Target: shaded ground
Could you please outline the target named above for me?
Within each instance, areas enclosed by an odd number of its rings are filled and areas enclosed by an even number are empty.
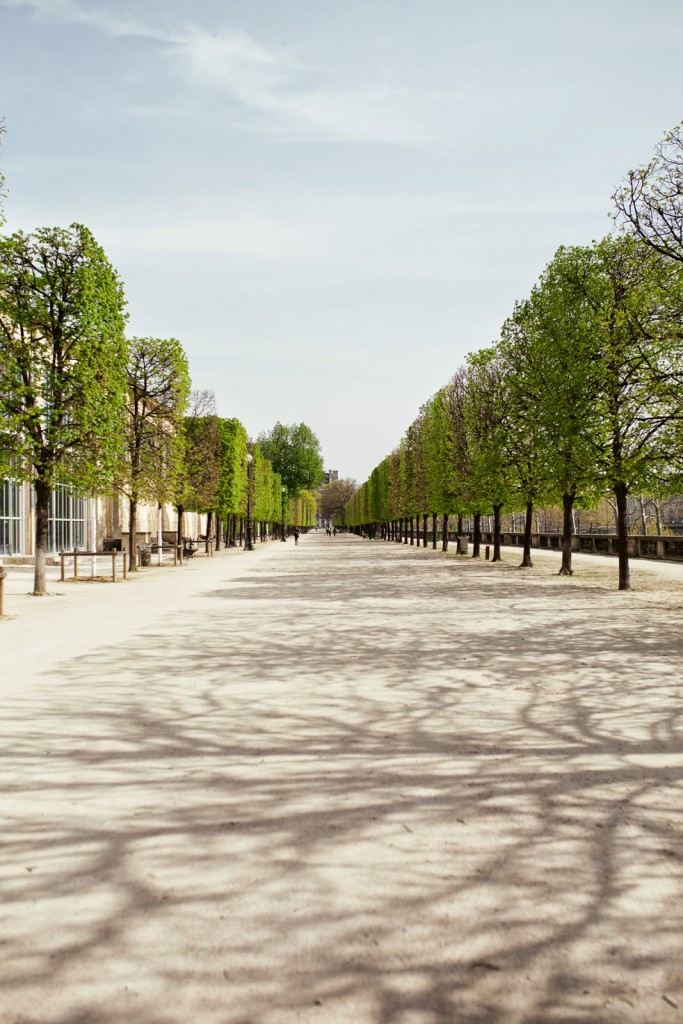
[[[60,585],[64,597],[31,602],[30,613],[2,624],[2,811],[0,1015],[7,1024],[271,1024],[349,1022],[360,1024],[656,1024],[683,1020],[683,753],[680,585],[648,578],[640,593],[616,593],[612,563],[567,581],[551,575],[548,562],[531,572],[465,560],[393,545],[317,534],[294,545],[269,545],[111,586]]]

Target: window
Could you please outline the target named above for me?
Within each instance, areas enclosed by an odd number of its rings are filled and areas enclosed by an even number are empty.
[[[0,479],[0,555],[10,555],[21,553],[22,549],[23,503],[23,487],[10,479]]]
[[[86,499],[74,496],[65,485],[56,485],[51,496],[48,530],[48,550],[54,552],[65,550],[84,549],[86,545],[87,533],[86,510]]]

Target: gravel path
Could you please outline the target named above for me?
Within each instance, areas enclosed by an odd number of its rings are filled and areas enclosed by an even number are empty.
[[[572,580],[558,578],[545,558],[530,573],[515,568],[515,553],[502,566],[351,537],[310,534],[296,547],[274,543],[142,574],[125,584],[50,584],[59,594],[41,600],[27,597],[15,569],[0,633],[2,702],[0,1016],[4,1024],[592,1024],[666,1024],[683,1021],[683,694],[681,617],[683,572],[635,569],[636,592],[618,594],[613,563],[590,559]]]

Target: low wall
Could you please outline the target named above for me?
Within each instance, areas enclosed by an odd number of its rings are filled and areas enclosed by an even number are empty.
[[[629,557],[679,561],[683,561],[683,537],[630,536],[628,540]],[[606,555],[617,555],[617,534],[579,534],[572,537],[572,552]],[[560,534],[532,534],[532,547],[543,549],[560,551],[562,539]],[[501,543],[506,546],[523,547],[524,541],[523,535],[518,533],[501,533]],[[493,545],[493,533],[482,532],[482,543]]]

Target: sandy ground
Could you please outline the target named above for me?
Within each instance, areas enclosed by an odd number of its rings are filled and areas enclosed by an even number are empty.
[[[552,1024],[654,1024],[683,1021],[683,695],[682,652],[683,566],[636,568],[634,593],[618,594],[614,562],[584,558],[572,580],[556,577],[557,556],[540,555],[533,571],[518,570],[515,551],[500,565],[348,537],[311,534],[298,545],[271,543],[174,568],[151,569],[125,584],[53,583],[54,597],[30,599],[31,570],[12,570],[0,633],[2,709],[0,1015],[3,1024]]]

